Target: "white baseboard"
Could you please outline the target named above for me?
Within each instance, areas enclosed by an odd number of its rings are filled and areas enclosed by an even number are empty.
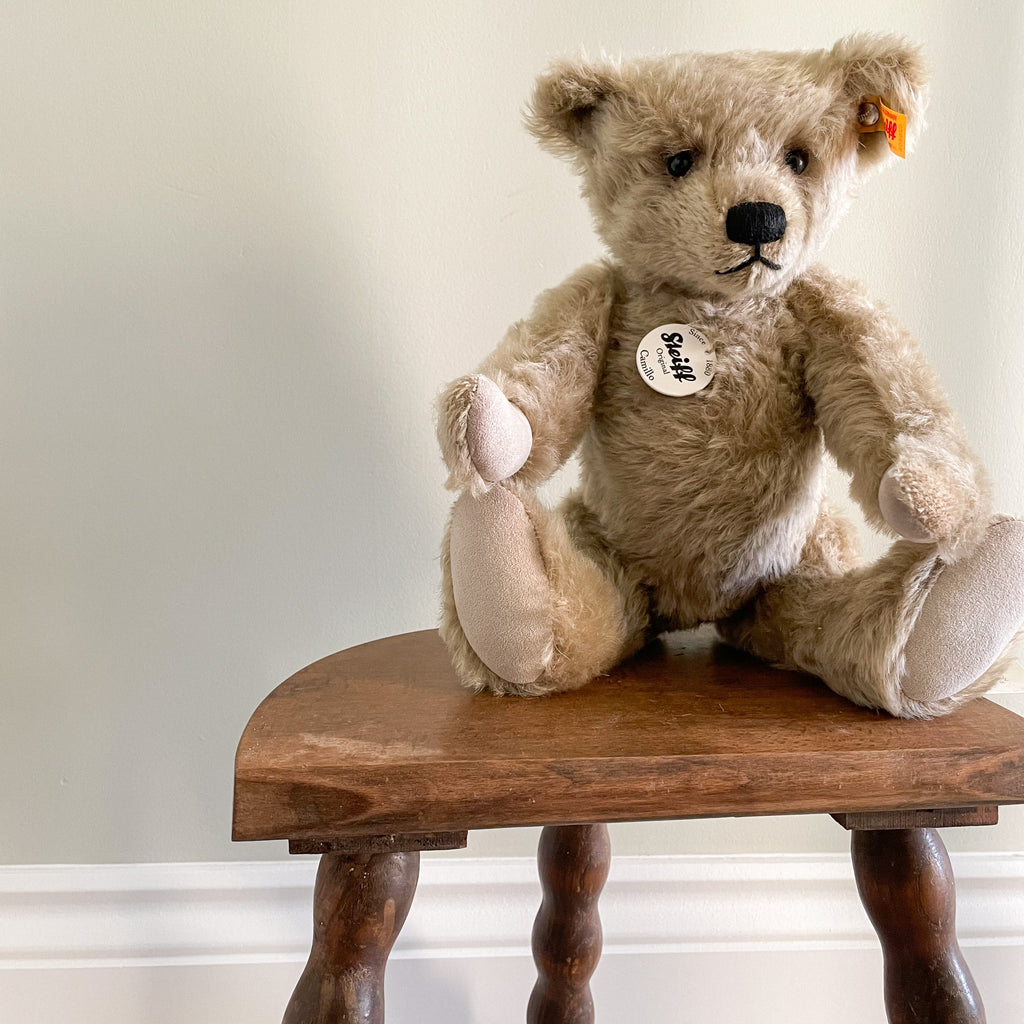
[[[0,867],[0,969],[43,969],[250,964],[304,961],[309,949],[314,861]],[[599,902],[607,955],[876,948],[875,938],[857,897],[847,856],[764,855],[760,856],[613,857],[611,875]],[[541,892],[532,858],[424,858],[415,902],[391,959],[528,957],[530,930]],[[953,857],[958,889],[958,930],[963,946],[1024,946],[1024,853],[966,853]]]
[[[42,1024],[64,1019],[89,1024],[277,1024],[309,950],[314,862],[28,867],[0,867],[0,1021]],[[720,1024],[861,1024],[883,1020],[881,953],[857,897],[847,856],[616,857],[600,903],[605,950],[592,983],[598,1020],[661,1024],[714,1020]],[[420,886],[387,973],[387,1024],[521,1024],[535,972],[527,944],[540,893],[532,858],[471,859],[424,856]],[[993,1024],[1024,1021],[1024,854],[964,854],[953,858],[958,881],[959,933]]]
[[[1019,658],[1013,661],[1005,668],[1002,677],[988,693],[992,695],[1005,694],[1024,694],[1024,663]]]

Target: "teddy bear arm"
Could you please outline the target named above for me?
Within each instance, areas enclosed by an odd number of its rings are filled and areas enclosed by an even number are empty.
[[[818,271],[803,288],[796,308],[807,328],[808,346],[805,356],[805,383],[827,446],[841,468],[852,476],[851,493],[874,525],[909,540],[938,543],[941,553],[951,558],[977,541],[990,517],[986,478],[933,371],[926,363],[914,338],[885,311],[867,299],[858,285]]]
[[[512,326],[499,346],[482,363],[475,374],[457,379],[444,390],[439,403],[438,437],[450,472],[449,487],[481,493],[492,483],[512,477],[529,484],[538,484],[555,472],[575,450],[588,423],[607,342],[610,312],[615,292],[614,274],[606,264],[583,267],[560,285],[541,294],[530,316]]]

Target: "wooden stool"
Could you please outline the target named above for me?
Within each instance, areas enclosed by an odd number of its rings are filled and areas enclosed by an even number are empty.
[[[983,699],[933,723],[898,720],[855,707],[808,676],[774,670],[714,641],[705,633],[673,635],[580,691],[538,699],[473,695],[458,685],[436,632],[424,631],[375,641],[323,659],[284,682],[256,709],[241,738],[235,766],[234,839],[288,838],[291,852],[322,854],[315,888],[313,949],[284,1016],[286,1024],[382,1022],[385,961],[411,906],[421,851],[462,847],[468,830],[544,824],[539,854],[543,899],[532,935],[538,978],[526,1013],[529,1024],[582,1024],[594,1021],[589,982],[602,948],[597,902],[611,859],[605,822],[827,812],[852,832],[853,863],[860,895],[884,948],[886,1003],[891,1024],[984,1024],[983,1006],[956,940],[954,886],[948,858],[935,826],[995,824],[999,804],[1024,802],[1024,720]]]

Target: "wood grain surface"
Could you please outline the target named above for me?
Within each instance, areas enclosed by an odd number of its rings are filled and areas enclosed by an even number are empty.
[[[527,1007],[527,1024],[594,1024],[594,1007],[589,982],[599,961],[602,944],[602,930],[597,903],[609,871],[611,851],[607,826],[603,824],[547,826],[542,831],[538,852],[538,863],[543,895],[532,933],[532,951],[539,974]]]
[[[955,886],[948,855],[935,829],[915,828],[903,830],[855,830],[852,839],[852,856],[859,894],[882,944],[885,966],[885,1001],[889,1024],[985,1024],[985,1012],[978,991],[958,943],[955,931]]]
[[[834,819],[847,830],[897,830],[917,828],[942,828],[998,824],[998,805],[978,807],[919,810],[896,810],[856,813],[841,813],[833,815]]]
[[[466,848],[468,833],[463,830],[455,832],[427,833],[413,833],[344,837],[326,840],[289,839],[289,854],[333,854],[354,855],[393,852],[445,851]]]
[[[313,938],[310,956],[291,997],[282,1024],[384,1024],[384,975],[388,956],[407,916],[418,880],[419,852],[405,852],[345,856],[330,854],[321,857],[313,899]]]
[[[986,700],[975,701],[948,717],[929,722],[899,720],[851,705],[811,677],[772,669],[713,640],[706,631],[668,636],[610,674],[573,693],[529,699],[470,693],[458,685],[436,632],[424,631],[374,641],[325,658],[280,684],[255,711],[241,738],[235,765],[234,838],[244,840],[279,838],[314,840],[525,825],[799,813],[839,813],[980,806],[1024,802],[1024,720]]]

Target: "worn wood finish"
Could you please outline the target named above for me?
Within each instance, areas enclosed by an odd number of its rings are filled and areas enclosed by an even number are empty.
[[[853,706],[810,676],[774,670],[699,633],[673,635],[610,674],[575,692],[533,700],[471,693],[459,686],[437,633],[424,631],[377,641],[325,658],[280,685],[255,712],[242,737],[236,759],[234,838],[312,840],[537,824],[814,812],[832,813],[1024,803],[1024,720],[987,701],[979,699],[946,718],[928,722],[898,720]]]
[[[392,834],[373,836],[318,840],[289,840],[289,854],[362,854],[392,852],[433,851],[459,849],[466,848],[468,835],[467,831],[408,834]]]
[[[282,1024],[384,1024],[384,974],[387,958],[409,911],[418,878],[419,852],[348,855],[327,854],[321,857],[314,893],[314,935],[310,957],[288,1005]]]
[[[597,902],[608,873],[610,861],[610,844],[607,827],[601,824],[544,827],[539,846],[538,859],[543,895],[532,933],[533,956],[538,970],[538,979],[530,997],[527,1012],[527,1024],[594,1024],[594,1011],[589,982],[600,958],[602,934]]]
[[[940,828],[998,824],[998,806],[973,807],[902,811],[901,810],[859,813],[848,813],[832,814],[833,818],[846,829],[884,830],[918,828]]]
[[[945,848],[935,829],[918,828],[901,830],[853,830],[852,839],[854,869],[861,898],[880,939],[885,959],[885,1001],[890,1024],[986,1024],[981,999],[961,951],[955,933],[955,896],[953,875]]]

